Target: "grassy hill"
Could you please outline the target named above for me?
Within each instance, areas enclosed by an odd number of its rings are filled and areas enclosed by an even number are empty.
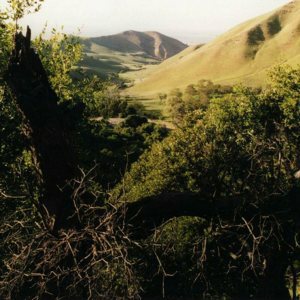
[[[177,87],[182,88],[201,79],[209,79],[221,84],[234,84],[240,82],[250,86],[262,86],[266,84],[266,76],[269,70],[276,65],[286,63],[293,65],[300,64],[300,0],[296,0],[274,11],[241,24],[202,47],[198,46],[194,46],[188,48],[157,66],[153,67],[147,71],[139,72],[135,73],[135,85],[131,88],[127,90],[127,93],[139,97],[154,97],[160,92],[168,92],[172,89]]]
[[[85,56],[80,65],[89,72],[95,72],[101,74],[117,73],[121,72],[142,70],[147,65],[159,64],[162,61],[178,53],[188,46],[179,41],[156,32],[148,32],[126,31],[119,34],[92,38],[85,38],[81,40],[83,44]]]

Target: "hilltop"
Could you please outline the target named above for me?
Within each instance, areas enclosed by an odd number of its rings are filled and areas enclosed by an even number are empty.
[[[129,71],[142,69],[145,65],[154,64],[158,64],[162,61],[175,55],[189,46],[175,39],[154,31],[141,32],[130,30],[118,34],[91,38],[85,38],[81,40],[84,47],[85,57],[81,65],[89,70],[101,73],[108,73]]]
[[[173,57],[154,67],[147,72],[137,72],[135,86],[128,90],[129,94],[140,96],[153,96],[160,92],[167,92],[171,89],[178,87],[183,88],[192,83],[195,83],[201,79],[209,79],[221,84],[228,84],[243,83],[250,86],[262,86],[266,84],[266,76],[269,70],[276,65],[287,63],[295,66],[300,63],[300,1],[296,0],[286,5],[267,14],[257,17],[237,26],[204,46],[191,46]]]
[[[150,31],[146,32],[142,32],[130,30],[131,31],[125,31],[119,34],[85,39],[84,44],[91,49],[93,46],[93,44],[105,47],[111,50],[126,53],[142,53],[146,56],[156,59],[160,60],[164,60],[173,56],[188,47],[187,45],[177,40],[162,34],[158,32]]]

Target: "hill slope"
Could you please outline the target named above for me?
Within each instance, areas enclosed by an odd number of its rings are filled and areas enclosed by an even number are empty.
[[[116,72],[141,69],[144,65],[151,64],[157,64],[166,59],[178,53],[188,46],[179,41],[157,32],[140,32],[130,30],[132,31],[126,31],[119,34],[99,37],[81,39],[84,46],[84,51],[86,55],[81,65],[82,66],[93,71],[104,73]]]
[[[277,64],[287,63],[294,65],[300,63],[300,0],[296,0],[274,11],[241,24],[209,43],[201,47],[190,47],[159,65],[155,67],[144,76],[140,75],[134,87],[128,90],[129,94],[148,96],[155,95],[159,92],[167,92],[171,89],[177,87],[185,87],[191,83],[195,83],[201,79],[209,79],[222,84],[231,84],[241,82],[251,86],[264,85],[266,82],[266,75],[269,69]]]
[[[157,32],[152,31],[146,32],[141,32],[130,30],[114,35],[105,36],[93,38],[86,39],[83,43],[87,46],[96,45],[105,47],[111,50],[126,53],[144,53],[145,55],[155,59],[164,60],[178,53],[186,48],[188,46],[177,40]]]

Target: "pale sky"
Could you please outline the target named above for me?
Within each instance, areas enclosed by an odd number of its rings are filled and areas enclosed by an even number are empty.
[[[205,42],[226,31],[232,27],[248,19],[270,11],[290,1],[286,0],[45,0],[40,12],[31,15],[25,18],[21,23],[30,25],[35,35],[39,33],[47,21],[49,28],[55,27],[59,29],[63,24],[65,33],[76,33],[79,27],[82,36],[98,36],[118,33],[127,30],[148,31],[158,31],[162,33],[179,39],[187,43],[198,43]],[[4,4],[5,0],[0,0],[0,4]]]

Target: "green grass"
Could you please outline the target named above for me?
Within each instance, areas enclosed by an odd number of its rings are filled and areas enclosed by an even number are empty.
[[[164,101],[162,101],[157,97],[153,99],[154,98],[140,97],[127,97],[129,103],[132,102],[137,102],[142,104],[145,108],[145,110],[150,114],[148,115],[154,116],[151,118],[158,119],[162,119],[168,121],[169,121],[169,118],[167,113],[166,112],[166,105]]]

